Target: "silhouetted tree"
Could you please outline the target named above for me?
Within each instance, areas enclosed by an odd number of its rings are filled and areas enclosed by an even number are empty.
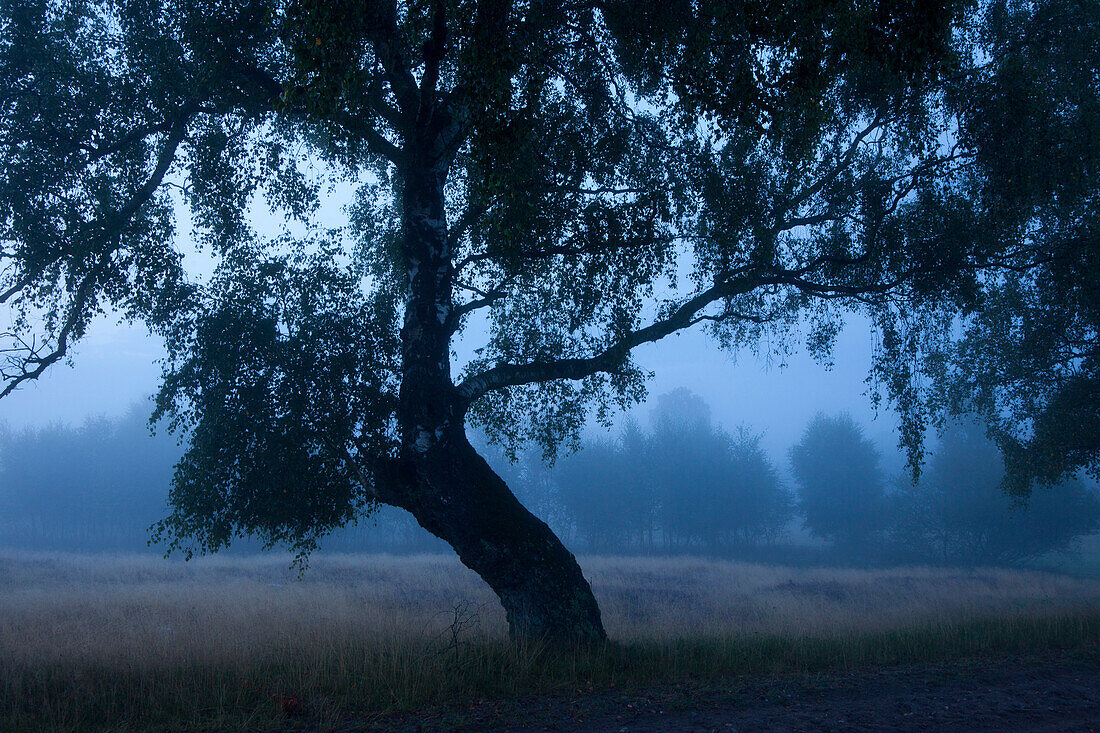
[[[732,541],[745,544],[772,543],[782,533],[794,516],[796,510],[794,498],[781,482],[777,470],[761,444],[761,435],[752,433],[745,427],[741,427],[731,441],[730,470],[731,484],[726,512],[725,527]]]
[[[878,361],[890,392],[906,417],[907,444],[916,445],[927,418],[948,412],[977,418],[989,425],[1008,462],[1003,488],[1024,497],[1035,487],[1071,477],[1082,467],[1100,480],[1100,124],[1100,3],[1078,0],[998,0],[982,4],[983,62],[951,90],[961,118],[954,150],[966,149],[976,166],[954,203],[931,214],[963,225],[976,215],[984,220],[982,230],[964,234],[984,243],[1004,269],[975,288],[976,297],[962,300],[958,312],[945,314],[938,328],[888,328]],[[924,321],[924,313],[906,314],[911,321]]]
[[[790,449],[790,461],[798,487],[799,508],[806,527],[812,535],[833,542],[839,552],[864,557],[876,547],[886,524],[884,477],[880,465],[881,455],[873,443],[864,436],[861,427],[847,414],[831,417],[819,413],[810,422],[798,443]]]
[[[308,553],[320,537],[383,504],[401,507],[448,544],[498,593],[514,633],[589,642],[605,638],[598,607],[575,560],[545,524],[527,512],[465,438],[467,421],[483,426],[494,441],[575,441],[590,409],[604,415],[641,397],[643,372],[629,359],[632,349],[701,323],[734,349],[808,317],[816,323],[811,346],[827,347],[842,306],[867,312],[882,332],[884,382],[905,416],[905,440],[919,445],[922,410],[906,389],[914,333],[938,331],[1007,269],[1025,272],[1050,260],[1043,232],[1076,222],[1095,208],[1047,207],[1043,196],[1021,199],[989,148],[1015,142],[1009,126],[986,123],[992,110],[1009,110],[1017,87],[996,72],[1034,19],[1055,28],[1026,48],[1051,49],[1060,76],[1083,81],[1082,104],[1096,109],[1096,43],[1060,51],[1058,31],[1091,40],[1095,10],[1058,14],[1069,2],[726,2],[392,0],[28,0],[0,4],[0,301],[15,308],[0,370],[4,394],[61,360],[95,314],[110,306],[164,334],[170,354],[157,411],[189,429],[190,447],[177,470],[162,536],[191,550],[214,551],[246,533]],[[201,283],[189,282],[174,244],[171,191],[180,191],[217,270]],[[326,180],[361,187],[346,229],[326,231],[314,218]],[[487,339],[461,375],[452,375],[452,344],[475,314],[488,320]],[[307,224],[265,239],[249,223],[262,198],[276,213]],[[1011,105],[1012,125],[1046,119],[1066,100],[1055,98],[1035,109]],[[1047,164],[1046,148],[1014,147],[1029,171]],[[1079,202],[1097,194],[1098,178],[1085,168]],[[1058,172],[1075,174],[1073,155],[1064,155]],[[1024,20],[999,26],[997,9]],[[1043,77],[1038,93],[1060,88]]]

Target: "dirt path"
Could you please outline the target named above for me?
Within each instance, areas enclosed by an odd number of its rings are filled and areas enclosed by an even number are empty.
[[[537,730],[646,732],[651,731],[916,731],[939,730],[974,731],[1100,731],[1100,666],[1048,663],[1037,667],[954,670],[944,667],[895,670],[807,679],[775,679],[770,687],[697,690],[693,709],[682,709],[683,699],[673,699],[672,710],[659,699],[607,699],[587,707],[585,719],[503,728],[517,733]]]
[[[670,732],[831,731],[1100,731],[1100,661],[1094,656],[1049,656],[1044,657],[976,660],[827,674],[736,678],[719,683],[676,683],[625,694],[605,692],[503,701],[482,701],[468,708],[375,721],[368,728],[397,731],[505,731],[509,733],[534,733],[538,731],[637,733]]]

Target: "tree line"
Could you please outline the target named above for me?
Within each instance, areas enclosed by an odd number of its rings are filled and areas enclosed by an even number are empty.
[[[512,480],[555,529],[591,551],[628,552],[692,552],[704,554],[759,556],[759,549],[789,543],[791,531],[800,528],[824,544],[822,560],[869,562],[1012,563],[1071,548],[1076,540],[1100,529],[1100,496],[1095,485],[1075,476],[1048,487],[1037,487],[1026,501],[1014,498],[1000,489],[1005,475],[1004,457],[982,424],[956,421],[945,428],[917,482],[908,471],[893,477],[882,467],[882,453],[849,415],[815,415],[787,456],[791,477],[785,481],[778,465],[762,448],[759,435],[744,427],[731,434],[712,423],[707,405],[698,397],[681,389],[658,399],[647,430],[629,422],[616,440],[594,441],[549,472],[529,456]]]
[[[715,556],[853,562],[1012,563],[1072,547],[1075,540],[1100,529],[1100,498],[1095,485],[1076,477],[1034,492],[1027,501],[1018,501],[1001,491],[1005,460],[980,424],[960,422],[947,427],[917,483],[907,473],[892,477],[882,468],[882,453],[850,416],[814,416],[786,457],[789,477],[761,445],[761,435],[744,426],[731,433],[714,423],[707,403],[683,388],[655,399],[647,424],[629,418],[616,436],[590,440],[578,451],[549,467],[537,451],[520,452],[514,462],[487,444],[481,446],[527,507],[578,548],[593,553],[688,553]],[[119,420],[94,419],[77,428],[58,426],[0,434],[0,542],[8,546],[85,551],[145,549],[150,525],[165,515],[172,470],[184,450],[168,437],[149,437],[144,409],[136,407]],[[327,538],[322,548],[331,551],[420,551],[446,548],[402,513],[383,510]],[[811,548],[792,554],[792,539],[800,530],[819,542]],[[258,551],[262,541],[244,541],[242,551]]]
[[[168,488],[174,466],[184,451],[173,438],[150,438],[147,422],[148,405],[134,406],[121,419],[92,418],[77,427],[60,424],[20,431],[0,429],[0,539],[5,545],[37,549],[95,551],[143,549],[147,543],[149,526],[165,514]]]

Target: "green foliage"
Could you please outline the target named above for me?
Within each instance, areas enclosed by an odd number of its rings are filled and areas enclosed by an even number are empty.
[[[239,212],[248,195],[249,177],[240,171],[242,153],[219,131],[253,114],[246,82],[231,71],[245,60],[254,60],[270,52],[269,9],[256,2],[243,8],[220,2],[102,2],[32,0],[5,4],[0,11],[0,229],[4,267],[0,280],[0,302],[11,307],[3,372],[4,394],[64,357],[70,344],[82,336],[91,317],[109,307],[128,319],[156,318],[178,309],[188,289],[179,251],[173,245],[172,189],[181,160],[190,161],[190,195],[200,222],[225,239],[239,239],[244,231]]]
[[[178,472],[167,536],[210,550],[247,530],[304,549],[371,503],[379,463],[417,456],[413,435],[436,435],[399,410],[438,401],[514,453],[525,440],[536,440],[551,458],[560,443],[576,446],[589,414],[603,420],[644,395],[644,374],[630,359],[632,348],[701,325],[729,349],[784,342],[798,323],[812,322],[810,348],[823,356],[845,310],[870,316],[881,337],[874,367],[879,389],[902,413],[902,439],[917,470],[928,423],[947,411],[977,410],[991,420],[1021,487],[1097,461],[1096,430],[1071,435],[1070,425],[1096,425],[1096,233],[1100,47],[1096,4],[1078,0],[919,3],[804,0],[578,3],[397,0],[30,0],[0,6],[0,302],[12,306],[0,373],[5,394],[63,358],[95,314],[110,308],[165,335],[170,351],[158,412],[190,429],[191,449]],[[195,239],[215,261],[212,278],[187,273],[175,235],[176,202],[189,204]],[[345,228],[328,232],[317,219],[322,195],[341,186],[359,189]],[[484,336],[472,358],[451,378],[452,341]],[[281,232],[256,231],[265,214],[287,223]]]
[[[971,413],[985,421],[1009,461],[1003,487],[1018,496],[1026,496],[1038,482],[1052,485],[1083,467],[1100,471],[1100,399],[1100,285],[1098,212],[1100,208],[1100,10],[1095,3],[1072,0],[1046,0],[1042,2],[994,2],[985,9],[977,33],[984,56],[981,64],[946,87],[948,104],[957,116],[959,145],[971,155],[961,189],[967,194],[971,236],[986,250],[989,267],[960,313],[944,313],[942,330],[924,328],[934,313],[913,313],[905,342],[884,350],[879,373],[895,377],[888,391],[914,419],[910,444],[915,444],[927,419]]]
[[[362,292],[360,280],[340,264],[340,252],[328,243],[287,242],[288,255],[273,257],[248,248],[237,248],[216,273],[207,291],[210,298],[196,305],[191,322],[176,329],[181,342],[169,342],[172,349],[187,356],[168,373],[157,399],[156,419],[171,414],[173,429],[187,429],[191,447],[178,466],[172,492],[173,515],[158,525],[156,537],[178,544],[180,537],[194,538],[194,547],[207,552],[219,548],[246,529],[269,544],[285,543],[304,553],[315,548],[318,537],[368,511],[374,504],[360,477],[347,471],[349,445],[379,456],[396,451],[392,408],[396,401],[397,347],[395,315],[391,305]]]

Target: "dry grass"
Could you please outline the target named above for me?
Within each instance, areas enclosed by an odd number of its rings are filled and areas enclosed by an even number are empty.
[[[473,573],[448,556],[336,556],[317,558],[301,579],[285,557],[203,559],[184,564],[155,558],[42,555],[0,555],[0,653],[8,660],[151,665],[198,663],[224,664],[274,654],[294,654],[345,643],[430,641],[454,622],[456,608],[467,622],[464,639],[505,638],[504,616],[493,596]],[[756,635],[821,636],[889,630],[924,623],[957,622],[992,616],[1047,615],[1100,608],[1100,580],[1077,579],[1048,573],[998,569],[903,568],[879,570],[788,568],[688,558],[652,559],[591,557],[581,559],[603,610],[610,635],[620,641],[662,641],[676,638]]]
[[[450,557],[320,556],[300,580],[285,557],[204,559],[186,564],[154,558],[5,554],[0,556],[0,730],[211,729],[277,725],[280,706],[273,699],[288,693],[305,700],[314,721],[334,721],[349,711],[401,708],[477,695],[508,693],[586,682],[626,684],[671,674],[719,674],[760,669],[797,669],[909,659],[999,649],[1094,643],[1100,636],[1100,581],[1027,571],[906,568],[883,570],[796,569],[694,559],[581,558],[604,612],[609,633],[624,645],[587,657],[552,658],[543,650],[515,650],[506,645],[503,612],[476,576]]]

